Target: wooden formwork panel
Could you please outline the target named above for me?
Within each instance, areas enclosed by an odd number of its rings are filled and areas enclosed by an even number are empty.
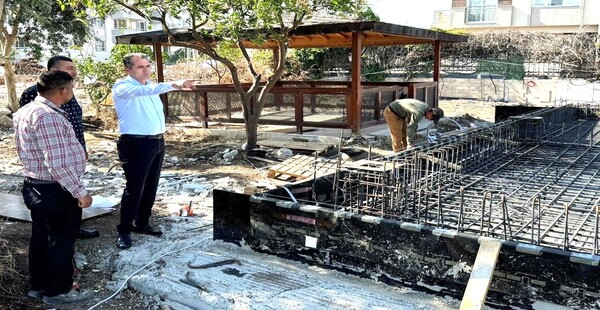
[[[316,158],[312,156],[298,154],[274,166],[269,169],[267,174],[269,178],[277,178],[289,180],[292,179],[304,179],[312,177],[316,174],[318,176],[334,173],[337,166],[337,158],[333,159]]]

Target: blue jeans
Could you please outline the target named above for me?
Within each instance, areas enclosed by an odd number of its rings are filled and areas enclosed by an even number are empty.
[[[53,296],[71,291],[73,281],[73,275],[74,269],[72,260],[74,253],[74,244],[77,230],[81,221],[81,209],[78,205],[78,200],[65,190],[58,183],[46,184],[35,184],[24,181],[22,193],[25,204],[31,212],[32,224],[32,231],[29,249],[29,266],[31,290],[44,291],[46,296]]]

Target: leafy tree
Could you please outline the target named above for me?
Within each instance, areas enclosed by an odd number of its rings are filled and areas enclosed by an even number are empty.
[[[13,112],[19,108],[15,87],[16,81],[11,57],[14,46],[18,38],[22,44],[30,48],[29,55],[39,60],[42,55],[43,47],[48,46],[54,55],[64,51],[71,44],[80,45],[84,42],[88,28],[85,21],[78,18],[85,18],[85,15],[75,16],[75,12],[85,12],[84,8],[78,5],[63,10],[57,1],[24,0],[0,0],[0,64],[4,70],[4,78],[8,93],[7,108]]]
[[[227,67],[233,80],[233,84],[240,97],[246,126],[246,136],[249,149],[256,147],[258,122],[268,94],[284,72],[288,49],[289,34],[303,23],[311,19],[315,12],[326,12],[339,15],[356,12],[357,7],[364,7],[363,0],[193,0],[66,0],[62,1],[71,5],[83,5],[91,7],[101,14],[124,7],[149,20],[159,21],[167,35],[171,44],[175,46],[194,48]],[[255,70],[255,65],[243,42],[259,42],[268,38],[275,41],[279,58],[271,75],[265,76]],[[219,46],[237,47],[246,63],[248,71],[252,73],[253,79],[250,87],[243,88],[237,65],[231,59],[220,53],[219,48],[214,45],[214,41],[219,41]],[[173,33],[167,21],[169,16],[180,17],[189,15],[191,21],[190,28],[197,43],[193,45],[188,42],[179,41]],[[248,29],[262,29],[259,31],[248,31]],[[213,40],[208,38],[219,38]],[[254,104],[252,98],[256,99]]]

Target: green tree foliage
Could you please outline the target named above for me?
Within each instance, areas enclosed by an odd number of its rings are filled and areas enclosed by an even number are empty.
[[[57,1],[23,0],[0,0],[0,63],[4,69],[4,74],[8,95],[7,107],[12,111],[18,110],[18,101],[15,89],[15,78],[11,58],[14,53],[13,47],[18,39],[22,45],[27,46],[29,50],[29,55],[39,60],[42,55],[43,48],[49,48],[52,54],[58,54],[65,51],[70,45],[81,45],[85,40],[88,28],[85,19],[85,9],[81,4],[68,8],[61,7]]]
[[[83,81],[84,90],[92,102],[92,105],[96,107],[104,102],[107,97],[111,94],[111,89],[116,80],[125,74],[123,67],[122,60],[125,55],[129,53],[138,52],[153,56],[152,51],[150,47],[141,45],[115,45],[111,50],[110,55],[107,61],[96,61],[92,56],[87,56],[76,60],[78,68],[79,76]]]
[[[112,10],[126,8],[149,20],[159,21],[173,46],[194,48],[225,66],[230,71],[234,86],[241,99],[244,118],[246,123],[246,133],[248,148],[254,148],[256,144],[258,122],[268,94],[284,72],[288,49],[289,34],[303,23],[309,20],[318,12],[325,12],[335,15],[354,14],[357,8],[364,6],[363,1],[347,0],[187,0],[63,0],[65,4],[90,6],[103,15]],[[278,54],[278,63],[274,64],[272,73],[265,76],[255,70],[255,65],[247,50],[246,44],[251,42],[258,43],[269,39]],[[220,53],[213,43],[216,41],[229,46],[238,48],[253,79],[250,87],[246,88],[242,87],[237,64]],[[168,21],[170,16],[179,17],[190,16],[190,28],[196,44],[178,40],[170,28]],[[249,31],[249,29],[261,29],[258,31]]]

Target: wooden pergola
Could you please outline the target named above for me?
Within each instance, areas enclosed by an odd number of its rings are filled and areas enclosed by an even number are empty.
[[[441,53],[441,43],[467,42],[467,37],[453,34],[380,22],[351,22],[302,25],[290,34],[290,48],[324,48],[335,47],[351,49],[351,73],[350,96],[347,106],[348,127],[354,132],[359,133],[362,126],[361,121],[362,98],[361,91],[361,51],[362,47],[375,46],[419,44],[429,44],[433,46],[434,60],[433,82],[438,83],[440,75]],[[164,30],[116,36],[117,44],[141,44],[154,46],[158,80],[163,81],[162,51],[161,46],[169,44],[168,36]],[[177,40],[192,44],[196,41],[189,29],[175,29],[171,31]],[[274,50],[274,59],[278,58],[276,46],[276,42],[272,40],[267,40],[259,46],[247,40],[244,44],[247,48],[270,49]],[[408,97],[415,97],[414,88],[408,87]],[[436,92],[434,102],[427,102],[433,106],[437,106],[438,96]]]

